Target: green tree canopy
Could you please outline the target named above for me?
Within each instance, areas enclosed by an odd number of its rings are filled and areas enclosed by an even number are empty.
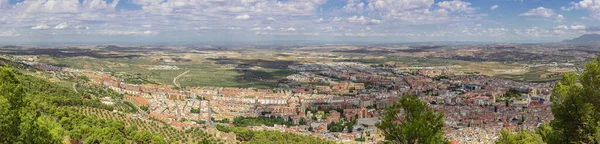
[[[398,101],[391,105],[390,107],[386,108],[382,115],[382,122],[376,126],[383,131],[386,141],[393,143],[407,143],[405,144],[422,143],[430,144],[445,143],[449,142],[443,137],[444,125],[443,114],[436,112],[415,96],[409,96],[404,96]]]
[[[573,143],[600,143],[600,57],[596,57],[585,65],[585,70],[579,76],[575,73],[565,73],[562,78],[553,89],[551,99],[551,108],[554,118],[549,124],[545,124],[537,129],[536,134],[541,137],[544,143],[556,144]],[[535,140],[529,142],[539,142],[536,136],[529,132],[519,132],[515,134],[503,133],[496,143],[515,143],[511,140]]]
[[[496,142],[498,144],[540,144],[544,143],[541,136],[533,132],[525,131],[521,131],[515,134],[512,134],[508,131],[504,129],[500,132],[500,135]]]

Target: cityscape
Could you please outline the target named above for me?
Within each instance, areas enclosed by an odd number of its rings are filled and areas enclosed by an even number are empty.
[[[361,144],[394,143],[510,144],[533,143],[600,143],[600,56],[600,24],[600,0],[548,1],[514,0],[498,1],[443,0],[224,0],[161,0],[157,1],[147,0],[0,0],[0,131],[0,143],[130,143],[141,144],[184,143],[214,144],[245,143],[352,143]]]

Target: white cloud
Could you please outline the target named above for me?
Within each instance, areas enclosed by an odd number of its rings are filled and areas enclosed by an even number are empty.
[[[87,29],[85,30],[89,29],[89,27],[80,25],[75,26],[75,29]]]
[[[563,15],[561,14],[560,14],[556,16],[556,21],[559,22],[564,22],[564,18],[565,19]]]
[[[491,12],[492,11],[496,10],[499,6],[500,5],[494,5],[490,7]]]
[[[242,15],[239,15],[235,17],[235,19],[240,20],[246,20],[250,19],[250,15],[246,14]]]
[[[380,20],[374,19],[370,19],[372,20],[368,23],[373,24],[379,24],[383,22]]]
[[[335,22],[339,21],[343,18],[338,17],[334,17],[332,21]]]
[[[345,12],[354,13],[362,13],[364,11],[365,7],[365,3],[364,3],[359,0],[349,0],[347,3],[347,5],[343,7],[343,9]]]
[[[66,22],[62,22],[64,23],[61,23],[55,26],[54,29],[61,30],[59,29],[64,29],[68,28],[68,24]]]
[[[13,37],[21,35],[17,32],[13,30],[8,30],[10,31],[0,31],[0,37]]]
[[[589,12],[591,17],[595,19],[600,20],[600,0],[582,0],[578,2],[571,2],[570,5],[572,6],[568,7],[561,7],[562,10],[569,11],[575,9],[583,9]]]
[[[43,30],[51,28],[47,25],[45,24],[39,24],[41,25],[37,25],[30,28],[33,30]]]
[[[277,20],[272,17],[268,17],[267,20],[271,21],[275,21]]]
[[[320,23],[324,22],[324,19],[322,18],[318,18],[320,19],[315,20],[315,23]]]
[[[158,33],[160,32],[152,31],[123,31],[111,30],[108,30],[100,32],[100,34],[105,35],[125,35],[142,36],[152,36],[160,34]]]
[[[292,27],[289,28],[284,30],[286,31],[290,31],[291,32],[296,31],[296,29]]]
[[[263,29],[259,27],[255,27],[250,30],[256,31],[259,31]]]
[[[519,15],[520,16],[537,16],[544,17],[548,18],[554,16],[555,14],[555,13],[552,9],[541,7],[537,7],[539,8],[532,9],[526,12]]]
[[[0,0],[0,9],[8,7],[9,3],[9,1],[7,0]]]
[[[561,26],[557,26],[552,29],[556,29],[563,30],[567,30],[570,28],[568,26],[564,25],[559,25]]]
[[[447,1],[439,2],[438,5],[441,8],[451,11],[451,12],[456,11],[461,12],[465,12],[469,13],[474,11],[475,9],[470,7],[471,3],[462,1],[460,0],[454,0],[452,1]]]
[[[260,31],[262,30],[267,31],[272,30],[274,29],[269,26],[268,26],[264,28],[256,27],[255,27],[250,30],[256,31]]]
[[[354,15],[354,16],[346,18],[347,22],[353,23],[370,24],[370,25],[374,24],[378,24],[382,23],[382,21],[377,19],[375,19],[367,20],[369,19],[363,16],[359,16],[361,17]]]
[[[272,30],[274,29],[269,26],[266,27],[262,30]]]
[[[585,30],[586,28],[586,26],[582,25],[571,25],[571,29],[574,30]]]
[[[353,23],[365,23],[367,21],[364,16],[361,16],[359,17],[355,15],[351,17],[349,17],[348,16],[347,21]]]

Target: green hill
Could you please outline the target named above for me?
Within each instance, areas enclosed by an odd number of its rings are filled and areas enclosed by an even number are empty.
[[[108,106],[105,106],[96,101],[83,98],[83,96],[70,90],[70,89],[58,86],[45,80],[21,74],[16,71],[3,66],[0,70],[0,116],[0,130],[0,143],[63,143],[68,142],[101,143],[128,143],[132,142],[155,143],[167,143],[162,135],[145,131],[141,131],[131,127],[126,127],[124,123],[119,121],[100,119],[94,116],[87,116],[78,112],[75,107],[94,107],[104,109],[112,109]]]

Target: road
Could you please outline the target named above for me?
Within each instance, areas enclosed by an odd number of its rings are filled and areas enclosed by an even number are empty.
[[[77,94],[78,92],[76,88],[77,83],[74,83],[72,87],[73,87],[73,89]]]
[[[189,72],[191,71],[189,70],[188,70],[184,72],[179,75],[173,79],[173,84],[178,87],[181,88],[179,83],[177,81],[180,77],[188,73]]]

